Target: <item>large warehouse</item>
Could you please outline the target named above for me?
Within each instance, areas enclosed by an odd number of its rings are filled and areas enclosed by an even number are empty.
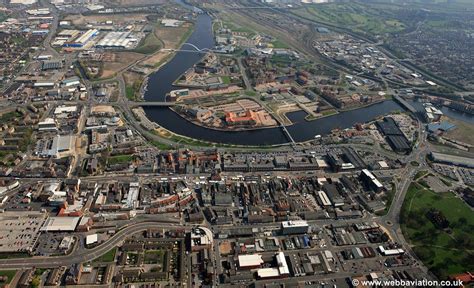
[[[393,118],[385,117],[383,121],[377,122],[377,125],[382,134],[385,136],[387,141],[391,147],[395,152],[410,152],[411,148],[409,141],[400,129]]]
[[[68,135],[64,136],[62,135],[58,135],[53,138],[53,141],[51,147],[47,155],[55,158],[62,158],[70,155],[73,151],[75,146],[76,136]]]
[[[92,38],[98,35],[99,31],[96,29],[90,29],[85,32],[80,36],[78,38],[71,42],[65,42],[63,46],[66,47],[70,47],[81,48],[85,46]]]
[[[436,162],[443,163],[460,166],[471,168],[474,168],[474,159],[470,158],[452,155],[433,152],[431,152],[431,159]]]
[[[258,254],[251,254],[249,255],[239,255],[238,258],[239,267],[243,269],[252,269],[260,267],[264,262],[262,258],[262,255]]]
[[[133,36],[132,33],[128,32],[109,32],[106,36],[99,41],[96,45],[97,48],[112,49],[130,49],[136,46],[139,41],[139,39]]]
[[[41,229],[41,231],[50,232],[70,232],[75,231],[81,217],[49,217],[46,221],[44,225]]]

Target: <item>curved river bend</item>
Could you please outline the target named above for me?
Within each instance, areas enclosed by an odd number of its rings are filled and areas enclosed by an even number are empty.
[[[281,128],[273,128],[248,131],[219,131],[206,128],[196,125],[186,120],[167,107],[144,107],[147,117],[161,126],[177,134],[197,139],[220,143],[244,145],[270,145],[288,143],[289,140]],[[288,114],[289,119],[295,124],[286,127],[296,142],[300,142],[313,139],[316,134],[324,135],[336,128],[350,128],[356,123],[362,123],[370,121],[379,116],[398,110],[403,110],[395,101],[385,101],[363,108],[345,112],[313,121],[304,121],[305,112],[301,111]],[[159,70],[150,75],[147,90],[144,95],[145,101],[164,101],[168,92],[177,88],[172,85],[177,78],[201,59],[204,53],[178,52],[173,59],[166,64]],[[187,42],[201,48],[213,48],[215,45],[212,28],[212,18],[206,14],[200,14],[195,24],[195,29]],[[184,48],[192,50],[191,46]]]

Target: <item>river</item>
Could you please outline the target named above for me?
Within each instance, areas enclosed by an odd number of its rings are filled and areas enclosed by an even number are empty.
[[[220,143],[244,145],[271,145],[288,143],[289,139],[281,128],[273,128],[248,131],[219,131],[198,126],[186,120],[167,107],[144,107],[145,111],[150,120],[175,133],[197,139]],[[304,121],[305,111],[289,113],[287,117],[295,123],[287,128],[295,141],[300,142],[313,139],[315,135],[325,135],[335,128],[350,128],[356,123],[362,123],[370,121],[379,116],[398,110],[403,110],[398,104],[390,100],[367,107],[341,113],[313,121]],[[201,59],[203,53],[178,52],[173,59],[164,65],[161,69],[150,75],[147,90],[144,95],[145,101],[164,101],[168,92],[177,88],[171,84],[183,73]],[[206,48],[213,48],[215,45],[212,28],[212,18],[206,14],[200,14],[197,18],[193,33],[187,41],[201,49]]]
[[[474,124],[474,115],[468,114],[469,113],[464,113],[454,109],[444,106],[442,106],[440,110],[447,116],[454,119],[462,121],[467,123]],[[407,100],[407,102],[411,104],[420,114],[424,112],[424,107],[422,102],[415,101],[411,100]]]

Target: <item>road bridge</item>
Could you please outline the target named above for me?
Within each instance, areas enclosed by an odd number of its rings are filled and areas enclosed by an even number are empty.
[[[132,107],[140,107],[138,106],[145,107],[169,107],[177,105],[175,102],[154,101],[145,101],[143,102],[128,102],[128,104]]]

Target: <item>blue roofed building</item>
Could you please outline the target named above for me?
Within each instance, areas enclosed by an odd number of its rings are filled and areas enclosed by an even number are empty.
[[[435,133],[439,131],[446,132],[448,131],[456,128],[456,125],[453,124],[446,121],[441,121],[443,122],[435,123],[431,123],[427,125],[427,128],[430,133]]]

